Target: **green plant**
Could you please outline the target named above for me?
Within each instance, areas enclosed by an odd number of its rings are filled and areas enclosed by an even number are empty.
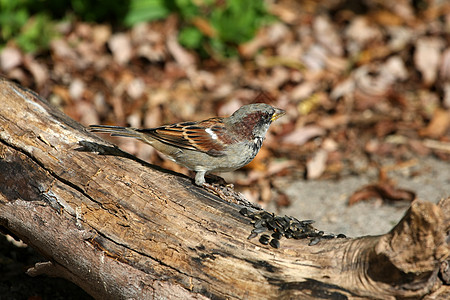
[[[212,11],[210,19],[211,21],[211,25],[217,30],[217,36],[211,37],[211,45],[214,51],[222,52],[226,55],[236,55],[236,48],[235,46],[248,41],[253,38],[259,28],[270,20],[272,19],[265,10],[264,1],[250,1],[230,0],[222,7],[220,7]]]
[[[181,22],[181,28],[179,34],[179,40],[182,45],[186,47],[197,51],[204,56],[218,55],[227,57],[237,55],[237,45],[250,40],[255,34],[260,27],[274,19],[266,10],[264,1],[222,0],[166,0],[131,0],[130,9],[125,19],[128,26],[131,26],[139,22],[165,18],[170,12],[174,12],[179,15]]]
[[[40,14],[32,17],[27,20],[27,22],[21,27],[20,34],[15,37],[15,41],[17,42],[18,46],[26,52],[34,52],[45,49],[47,48],[51,40],[56,34],[53,23],[48,15],[44,14]]]
[[[31,52],[47,48],[50,40],[56,33],[54,23],[71,15],[80,20],[91,22],[109,22],[115,24],[130,26],[140,22],[166,18],[169,14],[174,13],[179,14],[180,24],[179,41],[183,46],[196,51],[203,56],[229,57],[237,54],[237,46],[251,39],[260,27],[274,18],[267,12],[264,1],[224,0],[123,0],[119,1],[99,0],[95,1],[83,0],[0,0],[0,48],[10,40],[14,40],[24,51]]]
[[[55,24],[56,22],[65,18],[70,14],[81,20],[91,22],[104,22],[121,23],[128,10],[129,0],[116,1],[102,0],[93,1],[83,0],[0,0],[0,48],[9,41],[12,40],[22,49],[26,52],[32,52],[46,49],[51,39],[56,35]]]
[[[164,0],[131,0],[128,11],[126,15],[124,20],[124,24],[128,26],[132,26],[138,23],[147,21],[151,21],[165,18],[169,15],[170,11],[167,7]]]
[[[18,1],[0,0],[0,38],[3,40],[7,40],[13,37],[27,21],[29,16],[27,10],[21,6],[22,1]]]

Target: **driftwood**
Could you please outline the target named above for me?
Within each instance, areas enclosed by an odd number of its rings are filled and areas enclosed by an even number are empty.
[[[37,264],[26,272],[32,276],[45,274],[67,278],[98,299],[142,299],[165,298],[188,299],[192,298],[239,299],[346,299],[377,298],[382,299],[434,297],[443,299],[450,294],[448,265],[449,247],[446,237],[450,227],[450,199],[444,200],[439,205],[416,200],[400,222],[387,235],[324,240],[313,246],[308,246],[308,240],[283,239],[279,250],[260,244],[257,239],[247,240],[252,227],[248,219],[239,214],[240,206],[229,203],[193,185],[191,179],[164,170],[130,157],[85,129],[32,92],[4,79],[0,79],[0,228],[16,236],[41,252],[49,261]]]

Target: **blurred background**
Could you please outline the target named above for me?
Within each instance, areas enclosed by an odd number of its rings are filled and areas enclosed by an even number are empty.
[[[55,0],[0,0],[0,75],[15,81],[37,92],[72,118],[84,125],[101,124],[140,127],[154,127],[175,122],[199,120],[215,116],[227,116],[244,104],[262,101],[286,110],[288,114],[274,123],[258,156],[246,168],[230,173],[218,174],[249,199],[276,213],[293,215],[301,219],[314,219],[319,229],[353,236],[384,233],[396,224],[415,197],[435,202],[450,195],[450,3],[444,0],[412,1],[362,0],[303,1],[285,0],[250,1],[232,0],[125,0],[121,1]],[[30,278],[23,274],[26,265],[43,259],[26,246],[16,247],[3,237],[0,261],[0,292],[0,299],[88,299],[87,295],[54,279]],[[150,147],[131,139],[114,139],[104,136],[124,150],[160,166],[189,175],[188,171],[165,159]]]

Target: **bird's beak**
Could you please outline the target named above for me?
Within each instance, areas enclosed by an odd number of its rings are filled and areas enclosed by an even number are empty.
[[[286,112],[283,110],[275,108],[275,112],[272,117],[271,120],[272,122],[276,120],[282,116],[285,115]]]

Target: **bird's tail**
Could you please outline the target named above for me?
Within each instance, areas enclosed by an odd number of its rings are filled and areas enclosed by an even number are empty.
[[[89,129],[91,132],[110,133],[111,135],[112,136],[129,137],[141,139],[142,135],[142,133],[138,132],[135,128],[127,127],[114,126],[102,125],[91,125],[90,124]]]

